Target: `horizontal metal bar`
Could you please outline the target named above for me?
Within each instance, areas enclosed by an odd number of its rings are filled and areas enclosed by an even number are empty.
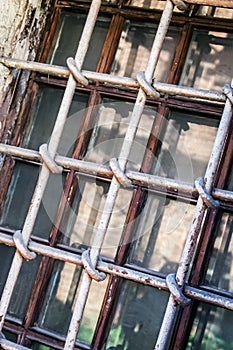
[[[147,285],[163,290],[168,291],[168,289],[165,278],[159,277],[145,273],[128,268],[130,267],[119,266],[99,260],[97,264],[97,268],[102,272],[129,280]],[[74,264],[80,266],[82,266],[81,256],[77,254],[62,250],[58,248],[52,247],[39,243],[30,240],[29,243],[28,248],[35,253],[55,259]],[[233,310],[233,299],[221,296],[217,294],[212,292],[208,292],[201,289],[192,287],[185,285],[184,294],[188,297],[201,301],[209,303],[216,306],[222,307],[229,310]],[[0,233],[0,242],[9,246],[15,246],[12,236],[9,234]]]
[[[8,350],[31,350],[31,348],[28,348],[23,346],[10,341],[4,338],[0,338],[0,345],[1,349]]]
[[[211,101],[222,102],[226,102],[226,97],[223,93],[216,91],[207,90],[199,89],[188,87],[162,83],[158,82],[153,82],[153,86],[158,92],[166,94],[192,98],[202,99]],[[36,62],[32,62],[9,58],[1,57],[0,62],[9,68],[13,68],[24,69],[52,75],[65,78],[69,78],[68,77],[70,73],[69,70],[65,67],[47,64]],[[133,88],[139,88],[139,85],[136,79],[133,78],[116,76],[108,74],[82,70],[82,74],[90,81],[94,81],[102,83]]]
[[[180,195],[186,195],[191,197],[197,197],[198,193],[193,184],[190,184],[171,179],[149,174],[128,170],[126,172],[127,177],[131,180],[146,186],[149,189],[156,189],[164,192],[168,192],[170,191],[175,192]],[[112,177],[113,174],[109,166],[66,157],[56,155],[55,160],[57,164],[67,169],[71,169],[84,172],[96,176],[105,176]],[[38,151],[13,146],[0,143],[0,153],[4,153],[10,156],[13,156],[32,161],[38,162],[42,161],[41,157]],[[233,201],[233,192],[225,190],[214,188],[212,192],[212,196],[217,199],[221,201]]]

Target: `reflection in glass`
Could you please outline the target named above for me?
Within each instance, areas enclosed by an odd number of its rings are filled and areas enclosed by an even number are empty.
[[[131,0],[129,5],[135,7],[143,8],[148,9],[164,10],[165,6],[165,1],[163,0]],[[174,10],[176,12],[181,12],[175,5]]]
[[[56,349],[50,346],[45,345],[40,343],[33,342],[30,346],[31,349],[34,350],[54,350]]]
[[[120,153],[127,128],[128,128],[134,105],[128,102],[106,99],[105,98],[100,106],[97,118],[97,122],[87,151],[86,160],[92,161],[101,164],[108,164],[109,160],[114,157],[119,158]],[[156,109],[147,107],[143,111],[140,121],[127,163],[130,170],[139,170],[141,166],[147,143],[151,130],[153,122],[157,114]]]
[[[154,26],[147,23],[139,23],[127,21],[125,27],[122,33],[118,48],[112,68],[112,73],[121,76],[136,77],[138,71],[144,71],[146,67],[154,40],[156,29]],[[179,28],[170,28],[164,41],[159,61],[155,71],[155,79],[162,82],[166,82],[170,71],[173,59],[179,38]]]
[[[163,10],[165,6],[165,4],[163,0],[131,0],[130,2],[130,6],[141,7],[145,8],[154,9]]]
[[[233,48],[233,33],[216,32],[205,30],[201,30],[195,29],[193,34],[186,61],[180,81],[180,84],[197,88],[222,90],[224,84],[231,83],[231,78],[233,74],[232,62]]]
[[[219,122],[216,120],[177,112],[173,112],[170,117],[168,123],[160,154],[158,158],[158,164],[155,170],[155,174],[165,177],[173,178],[185,182],[193,183],[196,178],[204,175],[212,150]]]
[[[201,16],[207,16],[223,18],[233,18],[233,10],[231,9],[224,8],[212,6],[200,6],[198,11],[197,14]]]
[[[233,191],[233,163],[232,166],[231,165],[229,175],[225,188],[230,191]]]
[[[78,291],[82,271],[81,267],[59,261],[56,261],[53,269],[42,307],[41,308],[38,323],[39,326],[48,330],[56,332],[62,335],[66,335],[69,326]],[[90,294],[89,294],[87,303],[82,320],[78,336],[78,340],[88,343],[91,343],[98,316],[100,310],[108,280],[108,278],[100,284],[94,281],[92,283]]]
[[[88,180],[84,179],[80,176],[72,208],[71,207],[69,213],[65,218],[63,225],[61,229],[63,233],[63,243],[67,244],[74,247],[82,249],[92,246],[94,234],[99,225],[99,221],[101,217],[109,188],[109,184],[110,183],[98,180]],[[114,207],[102,247],[101,254],[109,256],[113,258],[117,249],[130,203],[132,194],[132,190],[120,189]]]
[[[154,348],[165,310],[169,294],[165,292],[156,289],[149,286],[144,286],[133,282],[125,281],[123,284],[114,317],[107,343],[106,350],[111,349],[111,347],[116,347],[123,350],[140,350],[144,349],[149,350],[153,350]]]
[[[52,64],[66,66],[66,59],[69,57],[74,57],[78,46],[86,19],[87,16],[73,13],[62,13],[60,22],[60,26],[59,31],[57,34],[56,42],[52,45],[56,46],[53,50],[53,55],[51,61]],[[110,23],[110,19],[106,18],[98,18],[95,25],[94,31],[92,35],[85,60],[82,68],[89,70],[96,70],[96,69],[100,56],[105,39],[108,29]]]
[[[134,238],[137,240],[134,243],[129,262],[148,268],[167,274],[175,272],[177,268],[193,216],[194,212],[194,207],[186,203],[173,200],[169,200],[164,197],[149,195],[145,207],[137,219],[138,223]]]
[[[205,281],[206,284],[217,287],[221,289],[233,292],[233,241],[232,237],[233,231],[233,214],[223,213],[218,225],[217,230],[213,251],[209,264]]]
[[[186,350],[233,350],[233,335],[232,331],[233,315],[232,311],[227,310],[208,305],[209,304],[200,303],[194,320],[193,325]]]
[[[8,314],[15,317],[19,319],[24,319],[26,309],[35,278],[40,261],[40,257],[37,257],[35,260],[28,262],[24,259],[20,273],[15,286],[8,310]],[[0,296],[3,291],[4,285],[6,281],[10,267],[15,251],[15,249],[1,244],[0,247],[0,263],[1,267],[0,284]]]

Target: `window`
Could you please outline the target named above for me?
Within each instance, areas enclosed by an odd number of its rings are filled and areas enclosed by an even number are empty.
[[[13,349],[33,349],[37,350],[62,349],[134,350],[141,349],[231,349],[233,342],[231,324],[233,304],[232,291],[232,148],[232,63],[232,5],[230,1],[223,7],[203,6],[200,1],[186,1],[185,11],[170,1],[101,1],[66,1],[56,0],[52,6],[47,29],[38,52],[37,61],[32,62],[6,57],[0,61],[12,70],[17,69],[29,75],[16,78],[27,85],[27,94],[23,94],[20,108],[14,110],[20,90],[12,96],[12,104],[7,98],[1,110],[8,110],[7,119],[14,112],[17,121],[12,131],[11,144],[0,144],[4,160],[1,170],[0,260],[2,268],[0,279],[0,323],[2,332],[0,343]]]

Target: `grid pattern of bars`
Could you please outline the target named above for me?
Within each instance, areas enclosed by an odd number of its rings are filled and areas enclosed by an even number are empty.
[[[13,237],[7,234],[0,233],[0,242],[17,248],[8,276],[2,296],[0,307],[0,328],[2,329],[10,301],[24,258],[29,260],[34,258],[33,252],[56,259],[83,266],[85,269],[66,339],[65,349],[73,349],[90,288],[93,279],[101,281],[104,277],[102,273],[106,273],[162,289],[170,291],[170,297],[155,349],[166,349],[170,334],[176,320],[177,304],[184,306],[189,302],[188,298],[204,301],[229,309],[233,311],[233,302],[231,298],[221,297],[190,286],[185,285],[185,279],[193,256],[206,209],[220,204],[216,201],[233,201],[233,192],[213,188],[215,173],[223,151],[224,141],[229,131],[232,115],[232,87],[226,87],[223,93],[169,85],[156,82],[152,84],[152,78],[170,22],[176,1],[167,0],[154,41],[145,73],[138,75],[137,79],[115,76],[87,71],[82,71],[82,67],[101,4],[101,0],[93,0],[90,9],[74,61],[73,66],[68,69],[45,64],[33,63],[10,59],[2,59],[3,63],[11,68],[16,67],[60,76],[69,77],[63,98],[47,150],[39,152],[22,148],[1,144],[0,151],[5,154],[38,161],[42,163],[40,174],[22,232],[15,233]],[[151,189],[155,188],[164,191],[171,189],[190,196],[198,197],[194,219],[189,232],[177,272],[173,280],[170,274],[166,280],[124,267],[97,261],[120,187],[139,184],[146,184]],[[213,101],[225,102],[225,106],[212,152],[205,175],[203,185],[200,180],[195,186],[181,183],[181,182],[152,175],[129,170],[125,172],[126,164],[136,132],[145,104],[147,95],[157,98],[160,93],[177,95]],[[135,105],[118,160],[111,166],[98,165],[90,162],[77,160],[56,155],[57,150],[75,90],[77,80],[85,85],[88,80],[113,84],[118,86],[133,87],[139,89]],[[82,171],[97,175],[107,175],[112,178],[105,205],[99,226],[96,232],[92,248],[82,256],[34,242],[30,240],[31,235],[50,173],[59,171],[60,167],[70,170]],[[12,343],[1,337],[0,342],[2,347],[6,349],[24,349],[25,347]],[[207,4],[221,6],[231,6],[231,1],[211,1]],[[208,2],[193,0],[192,3],[205,4]]]

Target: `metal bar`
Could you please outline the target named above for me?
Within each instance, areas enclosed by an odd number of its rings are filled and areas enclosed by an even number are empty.
[[[113,178],[108,193],[102,215],[100,219],[100,223],[95,234],[90,254],[90,258],[93,266],[96,266],[99,253],[104,239],[114,206],[116,198],[120,189],[120,185],[114,176]],[[145,78],[148,83],[151,83],[155,68],[158,61],[163,42],[167,32],[172,15],[174,5],[171,0],[167,0],[166,5],[161,18],[153,44],[145,73]],[[67,350],[73,349],[81,321],[84,309],[88,296],[92,280],[90,276],[85,271],[81,281],[79,292],[73,313],[66,341],[65,348]],[[136,101],[128,128],[127,129],[120,154],[119,159],[119,166],[124,172],[128,158],[142,113],[146,102],[146,94],[140,88],[138,94]]]
[[[176,280],[179,286],[183,288],[189,267],[192,260],[201,227],[204,217],[206,207],[203,201],[199,196],[197,203],[193,221],[185,244],[177,272],[176,276]],[[204,179],[205,185],[207,192],[211,193],[217,169],[224,146],[224,144],[230,125],[232,118],[232,105],[231,100],[227,99],[216,137],[212,152],[208,164]],[[171,294],[170,296],[163,321],[157,341],[155,349],[163,350],[167,349],[167,343],[175,321],[177,306]]]
[[[97,269],[108,274],[120,277],[124,279],[136,282],[156,288],[168,291],[168,287],[164,278],[159,277],[138,271],[127,267],[105,262],[100,259],[97,264]],[[34,242],[35,241],[30,240],[28,246],[30,250],[38,254],[62,261],[70,263],[81,266],[82,264],[81,256],[61,249]],[[230,298],[207,291],[202,290],[202,289],[185,285],[184,289],[184,293],[186,296],[196,300],[207,302],[213,305],[221,307],[229,310],[233,310],[233,298]],[[9,234],[0,233],[0,242],[9,246],[15,246],[12,236]]]
[[[197,197],[198,193],[193,184],[186,183],[178,181],[173,179],[165,178],[155,175],[137,172],[135,171],[127,170],[126,175],[130,180],[135,181],[136,184],[139,183],[146,186],[149,190],[152,189],[157,189],[163,192],[168,192],[170,191],[175,192],[180,195],[186,195],[192,197]],[[113,174],[109,166],[104,165],[70,158],[56,155],[55,160],[57,164],[65,168],[80,171],[91,175],[92,176],[105,176],[112,177]],[[41,157],[38,151],[31,150],[9,145],[1,144],[0,142],[0,152],[13,156],[37,162],[41,161]],[[212,191],[212,196],[216,199],[223,201],[233,201],[233,192],[231,191],[214,188]]]
[[[162,83],[156,81],[152,84],[157,91],[161,93],[186,97],[202,99],[219,102],[226,102],[226,97],[223,93],[216,91],[207,90],[188,87],[182,86],[178,86],[170,84]],[[36,62],[32,62],[10,58],[1,57],[0,62],[9,68],[13,68],[24,69],[42,73],[49,74],[60,77],[67,78],[69,75],[69,70],[65,67],[47,64]],[[134,88],[139,88],[139,85],[136,79],[133,78],[116,76],[108,74],[82,70],[82,74],[90,81],[93,81],[101,83]]]
[[[0,338],[0,345],[1,349],[8,350],[31,350],[31,348],[28,348],[23,346],[7,340],[8,339],[2,338]]]
[[[54,157],[59,144],[61,135],[63,130],[72,100],[75,91],[76,85],[74,78],[70,74],[67,84],[57,117],[51,137],[48,148],[51,157]],[[43,195],[45,189],[49,178],[50,172],[47,167],[43,163],[41,170],[30,207],[23,227],[22,234],[25,244],[27,245],[31,235]],[[85,58],[88,47],[94,27],[101,3],[101,0],[93,0],[89,12],[82,34],[75,57],[75,61],[78,69],[81,69],[83,63]],[[16,252],[11,265],[11,266],[1,299],[0,310],[0,329],[1,331],[10,301],[12,293],[22,265],[23,259],[17,250]]]

